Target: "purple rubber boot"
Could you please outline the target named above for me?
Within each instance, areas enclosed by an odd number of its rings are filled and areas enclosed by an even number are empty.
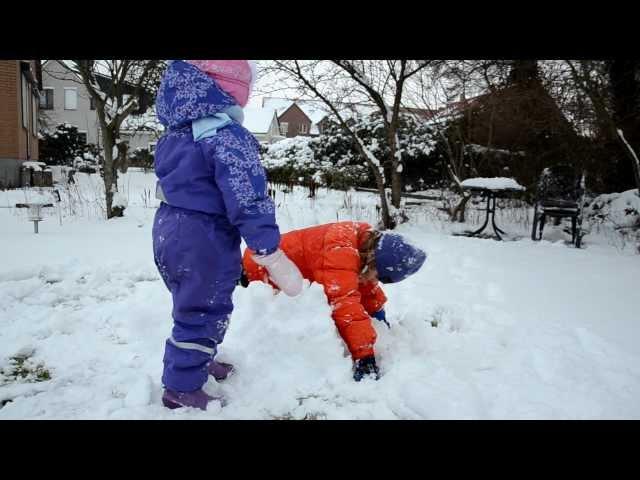
[[[221,382],[234,372],[234,368],[231,364],[215,361],[217,360],[212,360],[208,366],[208,370],[209,374],[213,376],[217,382]]]
[[[220,401],[220,402],[223,407],[226,403],[223,397],[214,397],[209,395],[201,389],[191,392],[180,392],[169,389],[165,389],[162,400],[164,406],[170,409],[174,409],[182,407],[189,407],[198,408],[205,411],[209,402],[216,400]]]

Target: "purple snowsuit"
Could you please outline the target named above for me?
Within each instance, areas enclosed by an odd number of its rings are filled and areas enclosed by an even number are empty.
[[[165,387],[186,393],[201,388],[207,379],[207,365],[215,356],[218,344],[223,340],[232,310],[232,293],[241,275],[241,236],[250,249],[266,254],[276,251],[281,237],[275,219],[275,207],[267,193],[266,176],[260,163],[259,144],[249,131],[234,121],[220,129],[214,135],[195,142],[192,131],[192,121],[218,114],[236,105],[234,99],[219,88],[213,80],[195,67],[183,61],[174,61],[169,66],[159,89],[156,105],[158,118],[166,128],[166,133],[158,142],[155,158],[155,170],[164,199],[156,214],[153,229],[154,258],[158,269],[173,298],[173,328],[171,337],[166,341],[162,382]]]

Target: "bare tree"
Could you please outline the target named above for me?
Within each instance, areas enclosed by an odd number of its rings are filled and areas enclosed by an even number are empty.
[[[127,117],[135,113],[143,113],[150,105],[150,101],[157,89],[165,64],[163,60],[69,60],[60,62],[68,70],[78,77],[95,103],[104,149],[104,181],[106,198],[107,218],[111,218],[115,215],[112,206],[114,193],[117,189],[117,171],[118,161],[126,158],[126,144],[119,141],[121,125]]]
[[[470,61],[455,60],[435,62],[413,79],[409,88],[408,100],[412,105],[417,106],[430,112],[430,122],[440,139],[443,146],[446,160],[446,170],[452,183],[454,191],[460,195],[459,201],[455,205],[445,206],[451,221],[464,222],[466,205],[471,198],[468,192],[462,189],[461,181],[466,177],[466,171],[464,155],[466,139],[461,129],[451,126],[449,122],[454,116],[458,114],[457,109],[450,107],[457,100],[462,100],[468,95],[472,96],[485,90],[491,82],[489,73],[490,67],[486,62],[482,65],[477,65]]]
[[[616,132],[621,146],[632,165],[636,185],[640,195],[640,163],[634,147],[640,144],[640,121],[638,113],[640,106],[640,60],[615,59],[608,62],[608,68],[613,107],[613,117],[617,127]]]
[[[281,74],[279,80],[289,81],[288,87],[295,89],[301,96],[312,96],[320,100],[345,131],[352,137],[357,150],[373,172],[380,195],[382,221],[385,228],[394,228],[398,220],[390,212],[385,192],[385,185],[391,184],[391,202],[395,209],[400,207],[403,171],[398,134],[402,101],[407,81],[430,64],[428,60],[319,60],[313,61],[279,60],[274,62],[271,72]],[[357,113],[358,105],[363,103],[372,104],[382,117],[384,132],[390,148],[385,158],[379,158],[365,143],[349,120]],[[386,178],[385,167],[390,174],[390,178]]]
[[[638,159],[637,150],[633,145],[640,143],[640,123],[637,112],[640,105],[640,61],[616,59],[605,61],[583,60],[565,60],[565,64],[569,67],[574,89],[577,95],[584,95],[589,102],[593,115],[593,134],[603,142],[616,143],[630,162],[636,185],[640,195],[640,163]]]

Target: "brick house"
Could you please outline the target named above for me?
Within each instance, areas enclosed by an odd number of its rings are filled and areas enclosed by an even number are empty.
[[[291,138],[299,135],[310,136],[318,136],[321,132],[319,126],[320,122],[327,116],[327,112],[320,102],[312,100],[292,100],[270,97],[266,97],[262,99],[262,109],[268,108],[273,109],[277,112],[277,119],[280,126],[280,135]]]
[[[38,123],[39,99],[42,82],[40,60],[0,60],[0,188],[11,188],[20,186],[20,164],[25,161],[39,161],[38,142]]]
[[[291,100],[273,97],[263,97],[262,102],[262,107],[275,109],[280,126],[281,135],[288,137],[294,137],[299,135],[314,136],[320,135],[329,125],[336,124],[327,108],[320,101],[303,99]],[[449,119],[458,115],[468,107],[476,102],[479,97],[471,99],[460,98],[460,101],[451,102],[435,110],[420,108],[401,107],[402,114],[408,115],[421,122],[427,122],[437,119]],[[358,103],[339,105],[341,115],[348,120],[378,112],[378,108],[375,104]]]
[[[311,127],[313,123],[309,117],[300,107],[297,103],[293,102],[285,111],[278,116],[278,120],[280,125],[281,135],[288,137],[294,137],[300,135],[310,135]]]

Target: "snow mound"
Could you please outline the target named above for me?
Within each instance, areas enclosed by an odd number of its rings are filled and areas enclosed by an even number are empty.
[[[585,210],[586,217],[596,223],[605,224],[609,224],[616,228],[640,228],[640,197],[636,188],[620,193],[615,193],[598,195]]]

